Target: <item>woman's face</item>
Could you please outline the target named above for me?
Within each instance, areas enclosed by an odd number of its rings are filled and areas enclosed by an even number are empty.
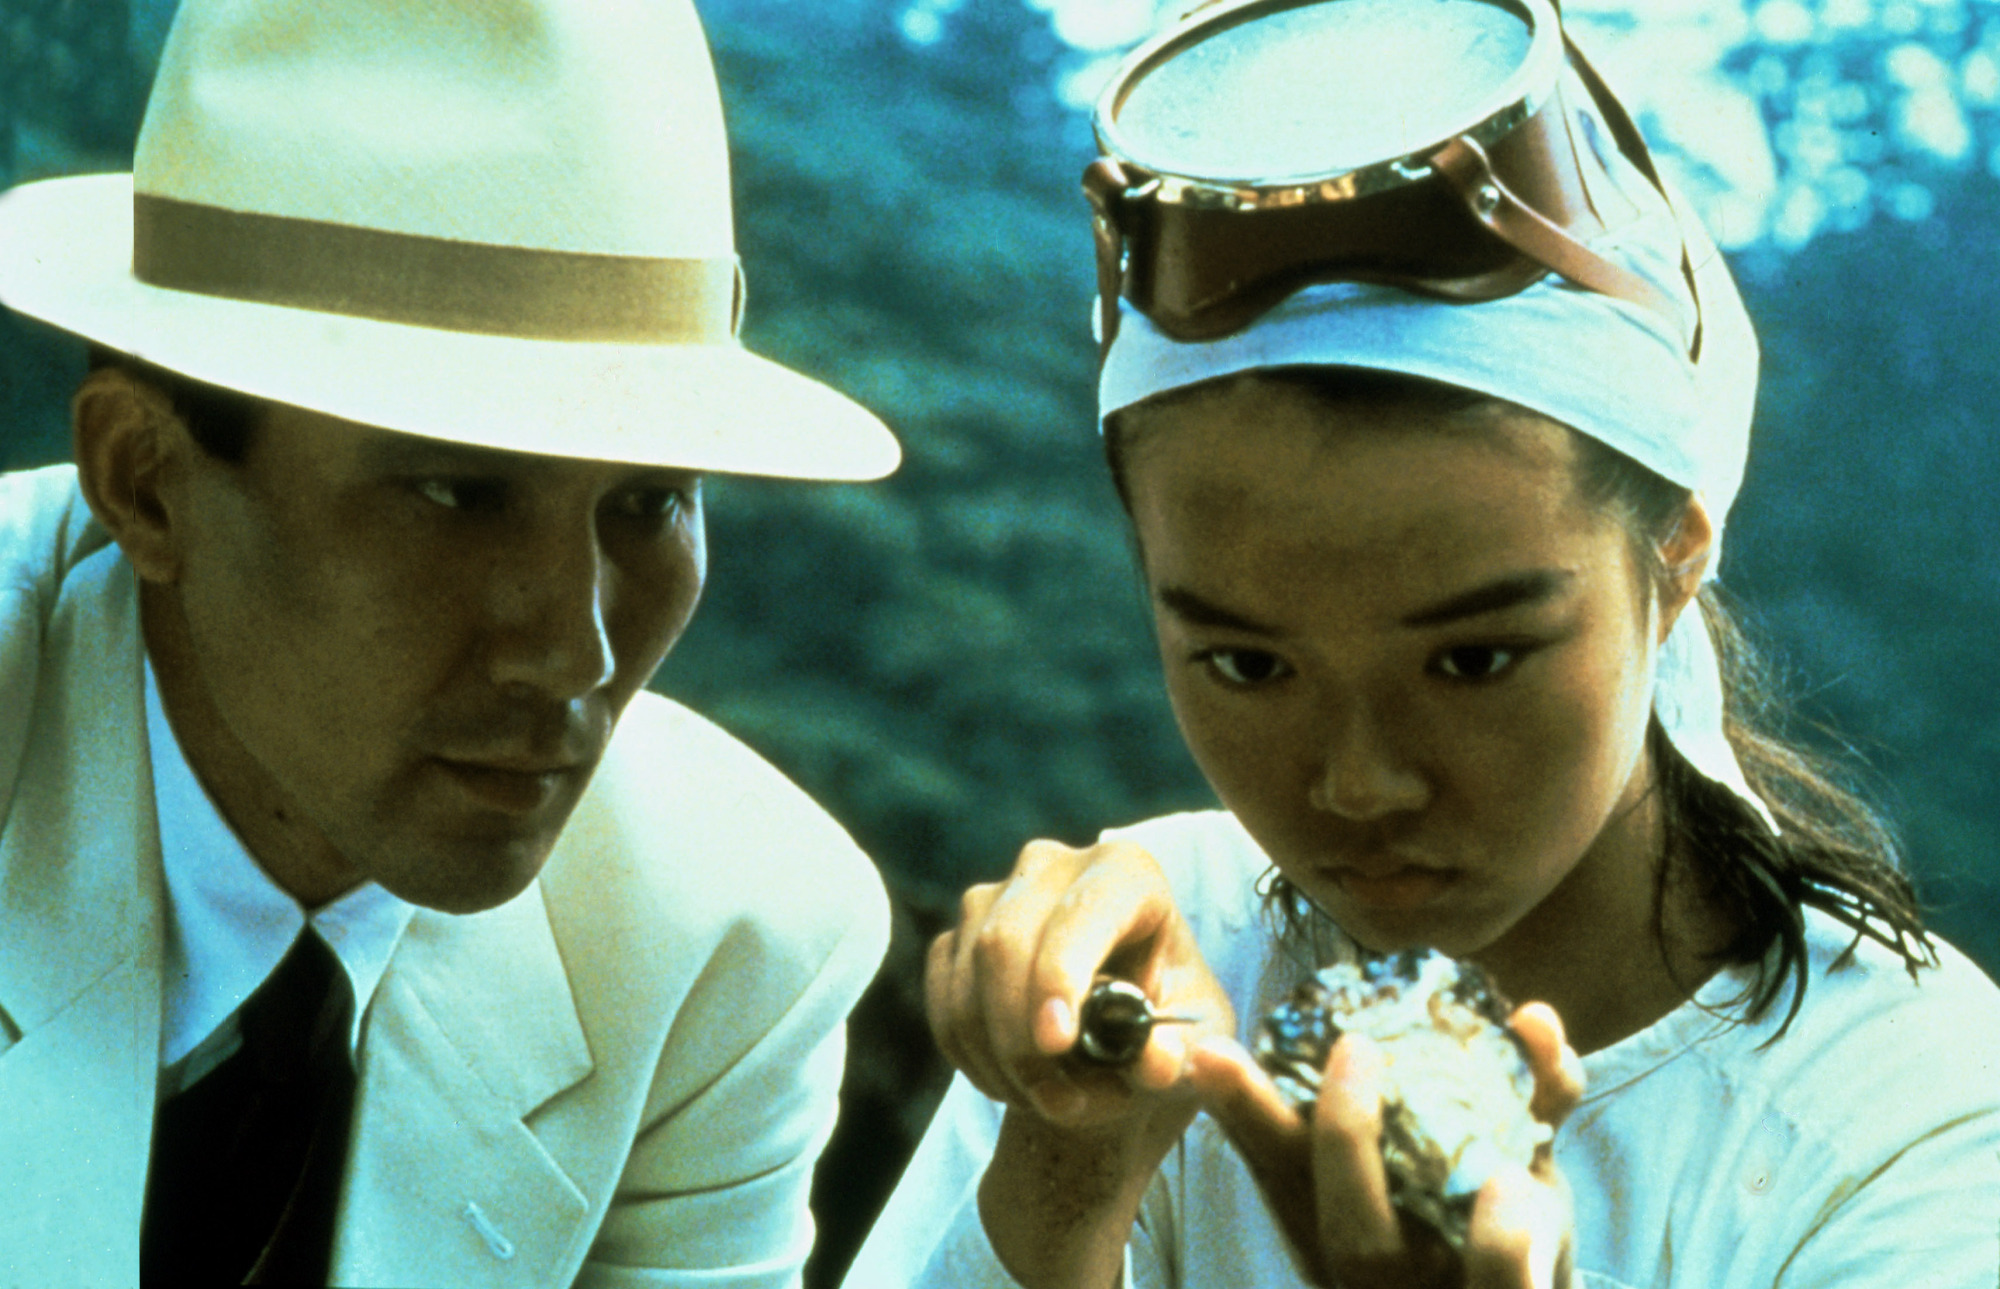
[[[1656,646],[1682,602],[1658,604],[1624,527],[1576,497],[1572,432],[1544,418],[1494,405],[1453,413],[1384,402],[1333,409],[1300,387],[1250,376],[1130,414],[1126,476],[1172,702],[1189,747],[1217,792],[1288,879],[1371,949],[1430,946],[1461,956],[1492,949],[1552,915],[1593,917],[1608,900],[1643,908],[1651,893],[1652,833],[1632,824],[1648,778],[1644,755]]]

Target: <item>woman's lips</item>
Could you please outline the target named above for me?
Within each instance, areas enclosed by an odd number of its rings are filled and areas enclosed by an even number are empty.
[[[1322,870],[1323,874],[1335,883],[1347,898],[1363,907],[1386,911],[1404,911],[1421,907],[1441,895],[1455,883],[1457,874],[1452,870],[1410,865],[1403,865],[1383,870],[1367,870],[1351,867],[1331,867]]]

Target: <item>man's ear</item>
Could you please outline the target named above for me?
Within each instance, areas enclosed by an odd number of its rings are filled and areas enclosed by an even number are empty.
[[[1657,643],[1663,643],[1679,616],[1696,597],[1709,566],[1715,546],[1715,530],[1704,503],[1698,494],[1691,494],[1686,509],[1673,533],[1660,545],[1658,553],[1666,574],[1659,587],[1659,615],[1657,623]]]
[[[82,382],[72,402],[72,449],[82,491],[96,518],[108,529],[142,579],[170,584],[179,574],[179,551],[167,492],[182,455],[191,443],[166,397],[146,380],[114,366],[91,371]]]

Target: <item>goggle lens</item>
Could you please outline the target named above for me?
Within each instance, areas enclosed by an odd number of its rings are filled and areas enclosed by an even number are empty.
[[[1549,0],[1235,0],[1198,11],[1130,56],[1099,104],[1095,125],[1104,156],[1085,173],[1085,188],[1096,212],[1102,337],[1110,345],[1121,296],[1177,340],[1209,340],[1239,331],[1305,283],[1341,280],[1383,283],[1454,301],[1490,300],[1523,290],[1553,271],[1584,287],[1658,311],[1695,342],[1673,297],[1590,249],[1590,242],[1635,212],[1592,149],[1576,138],[1562,71],[1573,66],[1622,151],[1657,186],[1651,160],[1625,112],[1565,37]]]

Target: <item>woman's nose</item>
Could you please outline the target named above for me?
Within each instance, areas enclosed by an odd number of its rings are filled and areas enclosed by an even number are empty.
[[[1323,766],[1309,793],[1309,804],[1316,809],[1357,823],[1423,808],[1432,799],[1430,782],[1403,750],[1379,714],[1357,709],[1340,716],[1328,742]]]

